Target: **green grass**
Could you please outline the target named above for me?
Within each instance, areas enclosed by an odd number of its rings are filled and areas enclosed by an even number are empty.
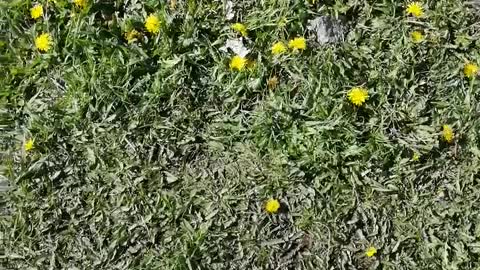
[[[28,13],[34,1],[0,1],[0,143],[1,147],[0,210],[0,269],[458,269],[480,268],[480,145],[479,79],[468,80],[462,73],[465,62],[480,63],[478,15],[461,0],[424,1],[425,17],[417,20],[404,14],[407,2],[391,0],[318,1],[314,4],[295,0],[234,1],[235,20],[226,21],[223,1],[178,0],[174,11],[166,1],[91,1],[83,11],[66,0],[43,1],[45,17],[35,22]],[[344,16],[350,29],[343,43],[318,46],[306,29],[307,21],[321,15]],[[230,71],[228,64],[233,54],[220,51],[226,40],[237,36],[230,27],[233,22],[243,22],[248,28],[249,59],[257,61],[254,69],[241,72]],[[272,58],[271,44],[304,35],[308,40],[307,51]],[[351,106],[346,93],[355,86],[367,87],[370,97],[362,107]],[[162,22],[159,36],[145,33],[143,21],[149,13],[157,13]],[[42,54],[33,45],[36,35],[48,31],[54,40],[51,50]],[[277,198],[283,205],[278,214],[265,214],[264,205],[269,198]],[[455,138],[451,145],[442,140],[442,126],[447,124],[454,128]],[[123,33],[136,28],[144,37],[128,45]],[[411,42],[410,32],[421,30],[427,39],[418,45]],[[23,145],[28,138],[35,138],[35,149],[25,152]],[[280,81],[275,89],[268,89],[267,80],[276,75]],[[379,251],[369,259],[364,251],[372,245]],[[415,152],[421,156],[418,161],[411,160]]]

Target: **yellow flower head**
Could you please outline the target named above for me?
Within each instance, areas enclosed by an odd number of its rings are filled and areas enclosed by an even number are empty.
[[[419,31],[415,31],[411,33],[411,38],[414,44],[415,43],[421,43],[425,39],[423,34]]]
[[[476,77],[479,71],[479,67],[475,64],[471,63],[466,63],[464,67],[464,75],[468,78],[472,79]]]
[[[238,55],[237,55],[233,57],[230,62],[230,66],[229,64],[231,70],[235,70],[240,71],[244,70],[247,64],[248,60],[245,58]]]
[[[448,125],[443,125],[443,129],[442,134],[444,140],[448,143],[452,143],[454,138],[454,133],[452,128]]]
[[[365,253],[367,257],[371,257],[375,255],[377,253],[377,249],[374,247],[372,246],[368,248]]]
[[[24,143],[24,147],[25,151],[29,151],[33,149],[34,147],[34,140],[30,138],[31,139],[29,139]]]
[[[367,89],[359,87],[354,87],[356,88],[352,88],[348,93],[348,97],[351,103],[357,106],[361,106],[368,98],[369,97]]]
[[[295,50],[305,50],[306,48],[306,42],[305,38],[301,37],[297,37],[289,41],[288,47]]]
[[[424,12],[422,5],[418,2],[413,2],[409,4],[408,5],[406,10],[407,14],[411,15],[415,17],[419,17],[423,16]]]
[[[145,23],[145,27],[147,31],[153,34],[155,34],[159,33],[160,29],[160,22],[159,18],[155,15],[153,14],[151,14],[146,18]]]
[[[286,52],[287,51],[287,47],[286,46],[283,42],[279,41],[274,44],[273,45],[271,49],[272,54],[274,55],[278,55]]]
[[[277,213],[280,207],[280,204],[278,200],[274,199],[269,199],[266,204],[265,206],[265,210],[269,213]]]
[[[247,29],[245,25],[241,23],[236,23],[232,25],[231,28],[239,33],[244,37],[246,37],[248,34]]]
[[[139,38],[140,38],[141,35],[140,34],[137,30],[134,29],[130,31],[125,33],[125,38],[129,44],[134,42],[135,41]]]
[[[41,17],[43,14],[43,6],[39,4],[40,5],[36,5],[30,9],[30,14],[33,19],[37,19]]]
[[[81,8],[85,8],[87,5],[87,0],[74,0],[74,4],[78,7]]]
[[[41,35],[37,36],[37,37],[35,40],[35,45],[37,49],[41,51],[46,52],[51,48],[52,39],[49,33],[42,33]]]
[[[414,152],[413,157],[412,155],[412,160],[416,162],[417,161],[420,159],[420,154],[418,152]]]

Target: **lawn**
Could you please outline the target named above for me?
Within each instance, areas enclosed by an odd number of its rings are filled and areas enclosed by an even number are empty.
[[[248,269],[480,269],[480,77],[480,1],[424,0],[417,2],[390,0],[222,0],[2,0],[0,10],[0,269]],[[321,37],[312,22],[332,24],[334,37]]]

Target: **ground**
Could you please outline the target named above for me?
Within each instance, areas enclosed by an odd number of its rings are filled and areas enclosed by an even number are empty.
[[[476,269],[480,267],[480,156],[479,143],[480,117],[478,67],[480,60],[480,24],[475,8],[457,0],[420,1],[413,11],[410,2],[393,0],[356,0],[302,1],[298,0],[230,1],[51,0],[31,1],[12,0],[0,2],[0,130],[1,159],[0,198],[0,269]],[[327,44],[317,44],[314,32],[307,31],[308,22],[322,15],[337,18],[345,24],[343,39]],[[239,42],[247,56],[223,49],[227,40]],[[278,200],[281,208],[265,207],[268,200]],[[296,48],[289,48],[289,41],[297,38]]]

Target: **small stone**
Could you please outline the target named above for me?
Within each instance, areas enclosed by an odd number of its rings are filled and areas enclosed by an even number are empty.
[[[318,43],[322,45],[329,43],[336,43],[344,41],[345,35],[347,28],[343,20],[337,19],[330,16],[321,16],[308,21],[307,29],[311,31],[315,36]]]

